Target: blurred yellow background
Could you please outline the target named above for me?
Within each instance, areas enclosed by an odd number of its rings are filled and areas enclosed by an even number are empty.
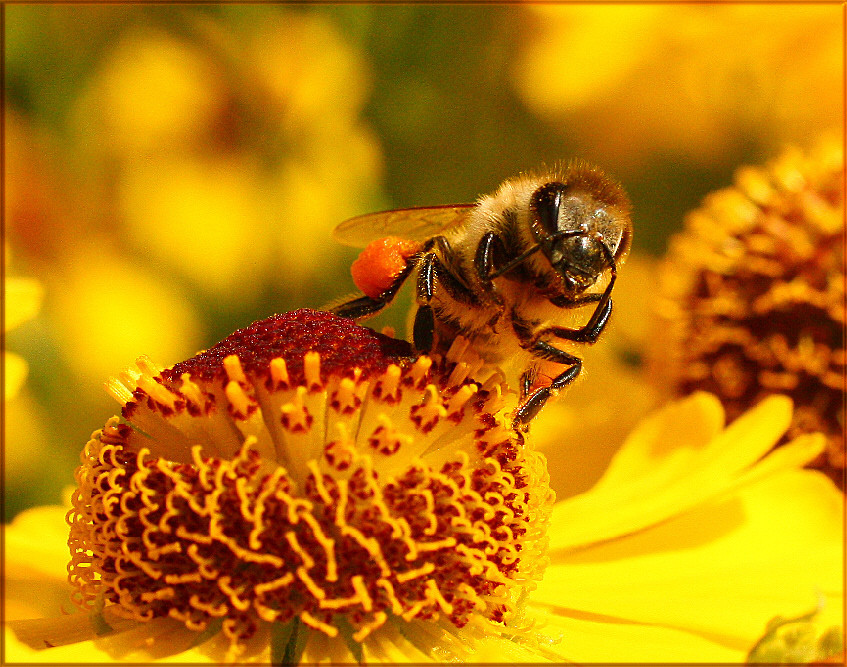
[[[633,369],[639,365],[638,335],[627,336],[626,314],[642,311],[650,296],[649,257],[662,255],[669,236],[708,191],[728,184],[737,165],[763,162],[788,142],[811,145],[821,133],[842,127],[842,21],[840,5],[444,5],[182,5],[6,5],[5,233],[6,382],[5,421],[6,519],[34,503],[58,502],[88,435],[118,410],[101,385],[143,353],[165,366],[181,360],[254,320],[295,307],[317,307],[354,290],[347,269],[356,252],[333,242],[330,230],[345,217],[385,208],[471,201],[519,171],[579,155],[617,176],[632,196],[635,213],[635,256],[646,260],[629,290],[614,325],[627,343],[614,349]],[[402,328],[406,312],[401,304],[375,322]],[[586,381],[616,382],[588,366]],[[576,458],[591,442],[567,442]],[[598,398],[608,392],[589,384]]]

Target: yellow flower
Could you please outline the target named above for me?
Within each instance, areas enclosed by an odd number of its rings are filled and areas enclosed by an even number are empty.
[[[515,87],[529,106],[555,130],[562,131],[582,150],[637,167],[659,155],[684,156],[685,160],[705,164],[717,162],[735,147],[754,141],[769,142],[775,136],[800,142],[841,124],[842,27],[840,6],[800,3],[773,11],[770,7],[738,3],[702,4],[657,3],[630,5],[541,3],[530,7],[528,26],[520,41],[522,49],[512,74]]]
[[[29,364],[23,357],[4,348],[3,355],[4,385],[3,389],[4,453],[6,492],[20,497],[23,489],[32,489],[43,478],[42,472],[37,470],[36,462],[41,461],[48,453],[44,413],[25,384],[29,371]],[[44,286],[37,279],[11,276],[5,278],[3,286],[4,334],[37,316],[40,311],[44,295]],[[6,251],[7,266],[9,262],[9,247]]]
[[[340,662],[742,661],[775,615],[799,616],[822,594],[829,610],[841,608],[841,536],[838,495],[820,474],[798,469],[824,445],[820,436],[805,436],[762,459],[790,422],[790,401],[775,396],[725,429],[719,401],[702,393],[655,414],[633,432],[595,488],[553,507],[544,458],[504,424],[515,397],[459,343],[443,358],[411,358],[409,346],[326,314],[298,311],[255,323],[188,361],[161,372],[145,360],[110,386],[124,404],[124,423],[112,419],[85,447],[69,515],[72,595],[89,613],[14,621],[7,636],[6,659],[43,662],[173,661]],[[63,545],[40,538],[48,529],[61,533],[61,508],[27,512],[7,528],[7,566],[17,600],[57,590],[64,572]]]
[[[334,278],[327,267],[341,248],[326,242],[335,224],[373,206],[380,188],[381,151],[375,136],[360,119],[368,88],[367,66],[359,53],[326,17],[272,7],[260,10],[261,20],[240,18],[241,7],[220,18],[188,12],[180,16],[181,29],[148,26],[144,21],[128,26],[107,49],[102,63],[76,101],[73,123],[77,152],[90,158],[95,174],[104,173],[101,192],[134,245],[215,300],[250,308],[263,295],[262,285],[274,285],[274,292],[299,294],[304,283],[325,291]],[[316,301],[328,299],[330,294],[317,294]]]
[[[699,388],[719,395],[731,419],[772,392],[790,395],[797,407],[786,438],[820,430],[828,436],[828,449],[816,464],[842,485],[845,466],[844,433],[845,314],[844,171],[841,141],[828,140],[806,154],[792,147],[764,167],[748,167],[737,170],[734,186],[710,193],[702,207],[688,214],[684,231],[674,238],[660,272],[656,333],[650,350],[656,385],[682,396]]]

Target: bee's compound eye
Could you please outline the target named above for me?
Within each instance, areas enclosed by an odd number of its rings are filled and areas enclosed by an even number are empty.
[[[552,235],[559,231],[558,227],[559,211],[565,190],[565,185],[559,182],[550,182],[540,187],[533,193],[530,204],[535,224],[540,225],[539,234]]]

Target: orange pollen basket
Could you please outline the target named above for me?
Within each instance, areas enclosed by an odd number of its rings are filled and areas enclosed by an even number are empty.
[[[421,249],[421,244],[416,242],[394,237],[387,237],[371,242],[351,265],[351,275],[355,284],[365,295],[375,298],[387,290],[406,267],[409,258]]]

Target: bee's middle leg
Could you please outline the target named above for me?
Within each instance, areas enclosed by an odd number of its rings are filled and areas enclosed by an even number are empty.
[[[563,365],[568,366],[565,370],[554,378],[549,386],[539,388],[534,391],[522,402],[515,415],[512,426],[517,430],[524,430],[531,420],[534,419],[550,398],[558,391],[574,381],[581,371],[582,365],[581,359],[555,347],[545,341],[537,340],[530,348],[531,353],[537,357]]]
[[[441,235],[427,241],[420,264],[417,286],[417,295],[418,309],[416,313],[413,328],[413,343],[418,352],[429,352],[434,346],[435,316],[431,303],[435,295],[436,283],[454,300],[467,305],[472,305],[475,299],[474,294],[456,268],[456,259],[449,242]]]

